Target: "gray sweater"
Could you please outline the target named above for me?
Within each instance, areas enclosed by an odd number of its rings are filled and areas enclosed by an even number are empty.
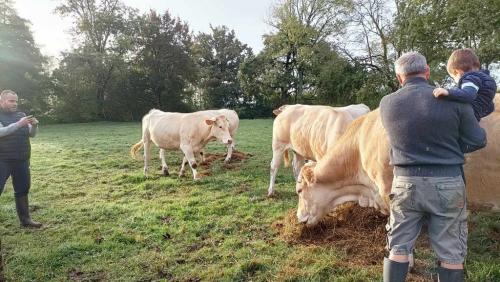
[[[477,150],[486,146],[486,135],[484,130],[480,127],[470,104],[462,103],[435,98],[432,93],[434,88],[422,77],[412,77],[406,81],[403,87],[394,93],[383,97],[380,103],[380,109],[383,126],[387,131],[391,148],[390,161],[395,167],[394,171],[395,175],[416,176],[456,176],[461,174],[462,165],[464,161],[464,154]]]

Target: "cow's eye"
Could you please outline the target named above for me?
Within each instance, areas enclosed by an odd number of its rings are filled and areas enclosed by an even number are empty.
[[[300,190],[297,190],[297,194],[300,194],[302,191],[302,189],[298,189]]]
[[[219,126],[220,129],[222,129],[222,126]]]

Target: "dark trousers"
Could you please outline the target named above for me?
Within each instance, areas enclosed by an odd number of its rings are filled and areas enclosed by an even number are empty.
[[[30,173],[29,160],[0,160],[0,194],[3,192],[5,184],[8,178],[12,175],[12,180],[14,191],[15,197],[20,197],[28,194],[30,187]]]

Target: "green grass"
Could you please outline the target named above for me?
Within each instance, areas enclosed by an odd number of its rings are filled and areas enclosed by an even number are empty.
[[[101,123],[54,125],[41,126],[39,135],[32,142],[32,189],[30,195],[31,204],[35,209],[31,215],[45,224],[43,230],[24,230],[19,228],[14,206],[12,189],[10,181],[0,199],[0,230],[4,263],[4,276],[9,281],[264,281],[381,281],[381,262],[376,265],[357,265],[346,263],[349,258],[343,251],[333,246],[285,242],[271,224],[282,219],[296,207],[297,201],[290,169],[281,168],[277,178],[277,198],[266,198],[271,151],[272,120],[242,120],[237,138],[238,150],[253,155],[237,164],[237,169],[226,169],[220,160],[213,163],[211,174],[196,182],[192,181],[189,168],[186,177],[180,179],[177,175],[181,159],[181,152],[168,152],[167,159],[172,175],[168,177],[160,176],[157,150],[153,150],[152,175],[146,179],[142,176],[142,162],[130,159],[129,147],[140,139],[140,123]],[[500,281],[500,251],[499,247],[500,215],[492,213],[474,213],[470,218],[474,226],[469,236],[468,281]],[[211,143],[205,152],[224,152],[221,144]],[[432,258],[421,257],[427,265],[432,265]]]

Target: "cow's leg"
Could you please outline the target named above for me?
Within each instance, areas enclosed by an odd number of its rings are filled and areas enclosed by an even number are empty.
[[[165,157],[165,151],[164,149],[160,149],[160,157],[161,161],[162,169],[161,169],[164,176],[168,176],[169,174],[168,168]]]
[[[299,181],[300,173],[302,166],[303,168],[305,158],[302,156],[294,152],[294,156],[292,164],[293,168],[294,177],[296,181]]]
[[[181,168],[179,172],[179,176],[184,176],[185,170],[185,165],[187,162],[187,158],[184,156],[182,161]]]
[[[199,153],[201,162],[204,163],[205,161],[205,157],[203,149],[202,151],[201,149]]]
[[[270,166],[270,182],[268,190],[268,196],[272,196],[274,192],[274,187],[276,175],[278,171],[279,166],[280,166],[284,151],[286,150],[286,146],[283,144],[273,144],[273,155],[272,160]]]
[[[230,160],[232,155],[233,149],[232,144],[228,144],[230,145],[227,145],[227,152],[226,157],[224,161],[224,163],[228,163]]]
[[[198,166],[195,158],[194,155],[193,149],[188,145],[181,145],[181,149],[183,152],[192,170],[194,180],[198,180],[197,169],[196,171],[197,166]]]
[[[143,147],[144,153],[144,176],[147,177],[148,167],[149,169],[150,155],[150,146],[151,144],[148,137],[143,139],[144,149]]]
[[[235,150],[235,142],[234,137],[232,143],[227,145],[227,154],[225,159],[224,162],[227,163],[230,161],[232,156],[233,150]]]

